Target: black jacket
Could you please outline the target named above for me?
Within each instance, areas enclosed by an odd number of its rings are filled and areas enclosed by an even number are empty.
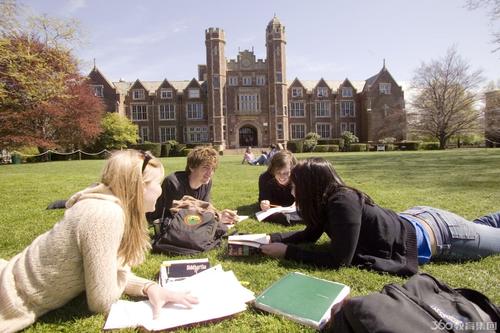
[[[323,205],[320,214],[322,223],[318,225],[311,225],[306,220],[307,227],[304,231],[272,234],[271,238],[272,242],[281,242],[292,244],[288,246],[285,258],[332,268],[351,265],[373,270],[408,276],[416,273],[418,269],[417,258],[416,233],[412,225],[399,217],[395,212],[375,205],[370,205],[361,200],[356,192],[348,189],[340,189],[330,195]],[[329,251],[323,252],[306,250],[293,244],[316,242],[324,232],[331,240]]]

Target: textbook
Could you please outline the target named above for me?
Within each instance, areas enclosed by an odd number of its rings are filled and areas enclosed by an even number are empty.
[[[247,307],[246,303],[255,300],[254,293],[241,285],[232,271],[225,271],[218,265],[183,280],[169,282],[166,289],[177,291],[190,291],[192,295],[198,298],[199,304],[193,304],[190,309],[182,305],[169,303],[162,308],[158,319],[153,319],[152,307],[148,301],[135,302],[122,300],[116,302],[112,305],[104,326],[103,330],[111,330],[123,328],[141,328],[150,332],[163,331],[181,327],[188,327],[196,324],[216,322],[245,311]]]
[[[260,211],[256,213],[255,214],[258,221],[262,221],[263,220],[269,216],[276,213],[296,213],[296,207],[294,203],[292,206],[282,207],[283,206],[275,207],[271,208],[266,211]]]
[[[210,264],[208,258],[204,258],[202,259],[195,259],[177,260],[163,261],[160,268],[159,283],[161,286],[165,287],[168,282],[185,278],[196,274],[209,268],[210,268]]]
[[[231,256],[246,256],[258,253],[260,252],[260,246],[262,245],[269,244],[269,240],[266,234],[246,234],[244,235],[234,235],[228,237],[228,254]]]
[[[282,315],[292,320],[317,329],[321,330],[330,318],[331,310],[334,306],[339,305],[350,294],[350,288],[346,285],[310,276],[297,272],[293,272],[286,275],[274,283],[258,296],[255,299],[254,306],[262,310],[272,313]]]

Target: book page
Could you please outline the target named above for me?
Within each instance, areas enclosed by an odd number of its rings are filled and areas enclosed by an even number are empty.
[[[260,247],[260,245],[262,245],[269,244],[270,240],[266,234],[247,234],[243,235],[237,235],[229,236],[228,239],[228,243],[231,244],[245,245],[255,247]]]
[[[260,211],[255,214],[258,221],[262,221],[263,220],[267,217],[275,213],[291,213],[296,212],[296,208],[295,203],[294,205],[286,207],[273,207],[266,211]]]

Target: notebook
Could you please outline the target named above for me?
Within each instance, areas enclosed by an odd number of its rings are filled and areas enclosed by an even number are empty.
[[[329,321],[331,313],[331,309],[336,305],[341,303],[350,293],[350,287],[341,283],[334,282],[310,276],[297,272],[293,272],[288,274],[274,283],[255,299],[254,306],[262,310],[272,313],[282,315],[292,320],[320,330]]]
[[[228,254],[231,256],[246,256],[258,253],[260,253],[260,246],[265,244],[269,244],[269,237],[265,234],[246,234],[244,235],[234,235],[228,237]]]
[[[182,279],[196,274],[210,268],[210,264],[208,258],[204,258],[200,259],[191,259],[175,260],[163,261],[160,268],[159,280],[159,284],[164,287],[169,282]]]

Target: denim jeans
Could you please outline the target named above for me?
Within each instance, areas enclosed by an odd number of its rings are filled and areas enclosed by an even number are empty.
[[[471,222],[460,216],[447,211],[425,206],[416,206],[405,211],[402,213],[413,215],[426,221],[434,232],[436,241],[437,254],[433,255],[433,259],[444,260],[461,260],[478,259],[490,255],[500,253],[500,212],[498,212],[481,217]]]

